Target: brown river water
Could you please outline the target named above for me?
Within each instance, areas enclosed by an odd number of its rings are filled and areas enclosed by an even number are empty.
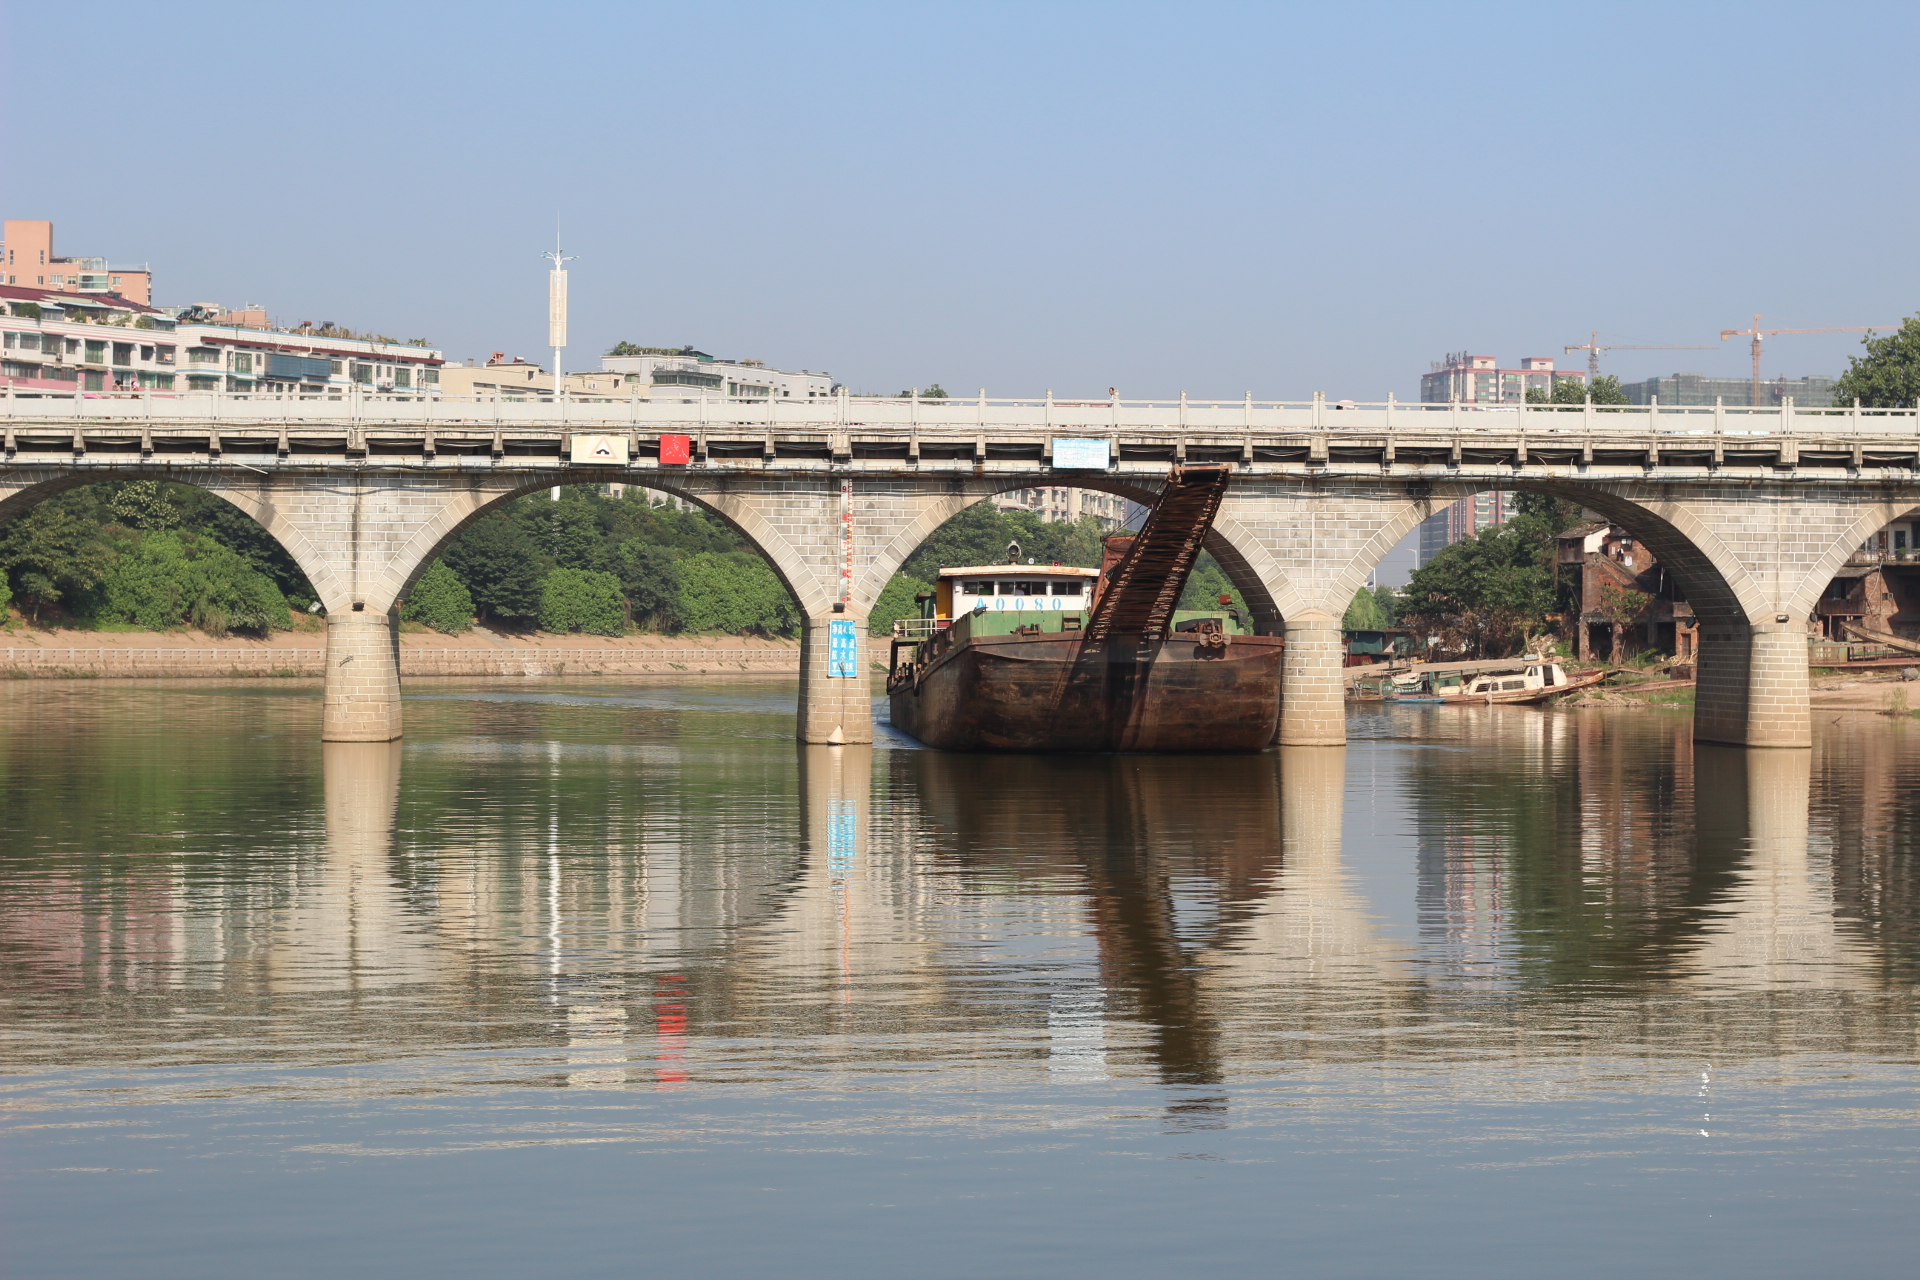
[[[11,682],[0,686],[0,1271],[18,1277],[655,1276],[1771,1276],[1911,1274],[1919,1220],[1920,720],[1822,716],[1812,753],[1696,747],[1686,711],[1403,707],[1353,712],[1350,747],[1192,758],[950,756],[890,737],[871,748],[795,746],[791,678],[413,681],[403,744],[322,746],[312,682]]]

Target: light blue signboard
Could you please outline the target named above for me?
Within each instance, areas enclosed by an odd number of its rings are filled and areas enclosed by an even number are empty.
[[[1109,464],[1109,442],[1102,439],[1056,439],[1053,443],[1053,469],[1106,469]]]
[[[858,639],[854,622],[850,620],[830,620],[829,645],[829,677],[857,678],[859,673]]]

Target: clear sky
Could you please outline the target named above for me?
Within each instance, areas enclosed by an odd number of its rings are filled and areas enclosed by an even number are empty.
[[[558,214],[573,270],[573,369],[622,338],[827,371],[861,391],[940,382],[954,392],[1234,396],[1413,397],[1428,362],[1460,348],[1513,360],[1585,340],[1711,344],[1757,311],[1779,326],[1888,324],[1915,310],[1920,5],[1909,4],[997,4],[157,3],[93,0],[80,24],[70,4],[6,4],[0,199],[6,216],[55,219],[59,251],[154,264],[160,304],[261,302],[274,315],[426,337],[460,360],[499,349],[544,360],[544,272]],[[1604,367],[1629,379],[1682,369],[1741,376],[1748,356],[1738,339],[1711,351],[1615,352]],[[1770,374],[1838,373],[1857,335],[1780,338]]]

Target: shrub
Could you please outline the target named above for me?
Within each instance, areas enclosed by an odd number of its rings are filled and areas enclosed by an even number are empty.
[[[918,617],[922,608],[915,598],[917,594],[933,590],[933,584],[904,574],[895,574],[877,599],[869,617],[870,635],[890,635],[894,624],[898,619]]]
[[[559,568],[548,574],[540,586],[539,619],[542,629],[558,633],[584,632],[617,637],[625,632],[626,615],[618,578],[611,574],[579,569]]]
[[[273,581],[255,570],[237,552],[209,538],[170,531],[154,531],[141,534],[125,534],[113,540],[116,553],[106,561],[97,583],[88,590],[77,612],[92,622],[128,624],[158,631],[187,623],[216,637],[235,629],[263,632],[290,627],[287,600]]]
[[[679,561],[681,622],[687,629],[700,632],[757,633],[769,636],[790,636],[796,633],[800,620],[799,606],[782,581],[763,559],[748,552],[697,554]]]
[[[472,628],[474,616],[474,602],[464,583],[443,560],[436,560],[421,577],[410,592],[403,611],[403,618],[422,623],[436,631],[456,636]]]

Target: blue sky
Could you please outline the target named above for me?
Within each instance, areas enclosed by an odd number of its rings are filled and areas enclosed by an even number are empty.
[[[84,31],[68,5],[6,5],[0,197],[6,216],[54,218],[60,251],[154,263],[159,303],[260,301],[275,315],[428,337],[459,359],[499,349],[544,360],[544,269],[558,214],[572,263],[574,369],[616,340],[678,344],[833,373],[859,390],[940,383],[957,392],[1236,396],[1413,397],[1428,362],[1458,348],[1501,356],[1555,355],[1596,328],[1610,341],[1710,343],[1757,311],[1788,327],[1896,322],[1915,308],[1915,65],[1920,6],[1889,4],[859,4],[117,3],[90,4]],[[1630,379],[1683,369],[1742,376],[1747,348],[1733,340],[1714,351],[1615,353],[1605,367]],[[1837,373],[1857,336],[1780,338],[1768,372]]]

